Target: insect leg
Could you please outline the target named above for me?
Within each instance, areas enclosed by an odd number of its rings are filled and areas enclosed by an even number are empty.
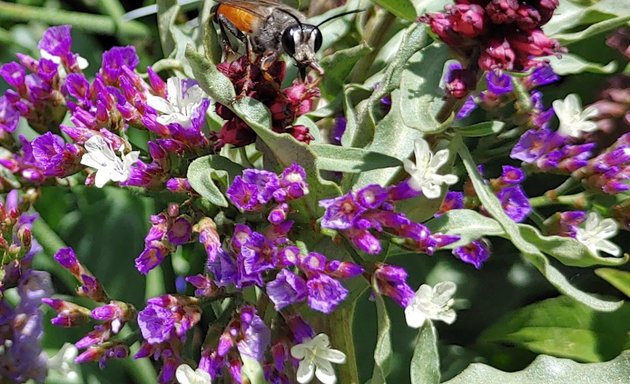
[[[230,53],[235,53],[237,50],[232,44],[228,37],[227,32],[228,31],[234,36],[243,42],[245,39],[245,35],[232,24],[225,16],[220,14],[218,15],[215,14],[215,19],[219,27],[222,41],[225,49],[231,51]]]

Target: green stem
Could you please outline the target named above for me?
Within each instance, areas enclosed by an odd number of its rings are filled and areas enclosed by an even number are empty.
[[[387,40],[386,37],[391,27],[395,24],[396,18],[393,14],[382,9],[377,10],[377,15],[370,21],[366,27],[365,40],[367,44],[373,50],[369,54],[358,61],[353,70],[351,80],[352,78],[352,83],[362,84],[369,75],[369,71],[379,51]]]
[[[149,33],[148,27],[138,22],[126,22],[118,23],[109,17],[93,14],[49,9],[10,3],[0,1],[0,19],[15,21],[37,21],[52,25],[67,24],[72,24],[75,28],[94,33],[110,35],[117,35],[123,37],[146,37]]]
[[[563,196],[551,196],[546,194],[541,196],[530,198],[529,201],[530,205],[534,208],[552,205],[565,205],[572,206],[576,208],[582,208],[586,207],[587,203],[587,196],[583,193],[578,193],[578,194]]]
[[[356,358],[356,353],[354,347],[353,333],[352,331],[353,325],[354,305],[340,307],[327,318],[328,322],[328,334],[330,335],[332,347],[345,353],[346,357],[346,363],[339,366],[339,383],[359,384],[359,379],[358,368]]]

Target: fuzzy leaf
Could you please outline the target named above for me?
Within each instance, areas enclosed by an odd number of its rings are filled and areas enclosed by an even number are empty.
[[[319,169],[333,171],[354,173],[371,170],[392,167],[396,167],[402,165],[399,159],[380,153],[357,148],[348,148],[327,144],[312,144],[309,147],[317,157],[316,161]]]
[[[330,55],[323,58],[319,63],[325,71],[325,75],[322,80],[320,87],[322,94],[328,98],[332,99],[339,95],[343,88],[344,81],[353,69],[356,63],[373,50],[364,43],[357,46],[337,51]]]
[[[410,369],[411,381],[412,384],[438,384],[440,381],[439,357],[437,347],[437,340],[436,331],[431,321],[425,321],[424,325],[420,329],[416,341]]]
[[[251,384],[262,384],[266,383],[263,370],[259,362],[256,360],[246,355],[241,354],[241,358],[243,362],[243,365],[241,370],[244,375],[248,378]]]
[[[234,88],[230,80],[217,69],[215,65],[210,62],[206,57],[196,51],[192,45],[186,46],[186,56],[191,66],[195,78],[199,83],[200,87],[215,101],[221,104],[229,106],[232,103],[236,96]]]
[[[473,363],[458,376],[443,384],[525,384],[530,383],[563,384],[625,383],[630,375],[630,351],[626,351],[613,360],[602,363],[581,364],[568,359],[561,359],[543,355],[539,356],[524,370],[516,372],[505,372],[481,363]]]
[[[434,43],[414,54],[409,61],[401,76],[400,90],[401,110],[404,111],[402,118],[405,125],[426,133],[436,133],[446,128],[449,122],[440,122],[435,118],[444,104],[444,92],[441,86],[441,81],[445,63],[450,57],[450,52],[445,44]]]
[[[391,342],[391,324],[383,298],[381,295],[375,295],[378,318],[378,328],[377,343],[374,352],[374,358],[375,364],[372,377],[368,384],[383,384],[387,382],[386,379],[391,370],[391,361],[393,352]]]
[[[459,127],[455,128],[462,136],[467,137],[481,137],[496,134],[500,132],[504,127],[506,123],[499,121],[492,120],[494,121],[490,121],[479,123],[464,127]]]
[[[411,0],[373,0],[375,3],[384,8],[396,16],[410,21],[415,21],[416,17],[417,17],[415,8]]]
[[[187,177],[193,189],[203,197],[207,199],[212,203],[219,206],[227,207],[228,203],[221,189],[216,185],[215,181],[219,181],[224,189],[230,184],[233,178],[241,173],[243,168],[239,165],[222,156],[216,155],[209,155],[194,160],[189,166],[187,173]]]
[[[561,57],[553,56],[548,56],[542,59],[543,60],[549,61],[552,68],[555,73],[562,76],[587,72],[599,74],[606,74],[613,73],[617,68],[616,62],[612,61],[605,65],[586,61],[580,57],[569,53],[563,53]]]

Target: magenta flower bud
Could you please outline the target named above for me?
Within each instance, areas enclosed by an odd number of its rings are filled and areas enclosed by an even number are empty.
[[[96,277],[86,274],[82,274],[80,277],[80,281],[82,282],[82,286],[77,289],[77,294],[81,296],[87,297],[97,302],[104,302],[108,300],[107,295],[106,295],[102,286]]]
[[[217,287],[212,280],[210,280],[206,275],[196,274],[198,275],[188,276],[184,279],[196,288],[195,293],[195,297],[211,297],[215,295],[218,288]]]
[[[65,328],[79,326],[88,322],[90,318],[90,311],[86,308],[60,299],[42,298],[42,302],[48,305],[57,312],[57,316],[50,321],[53,325]]]
[[[495,69],[504,70],[513,70],[516,56],[514,51],[507,40],[502,41],[498,40],[492,40],[482,52],[478,60],[479,67],[483,70],[491,70]]]
[[[471,71],[462,67],[460,64],[451,64],[447,73],[445,81],[445,88],[447,95],[460,99],[466,97],[476,86],[476,79],[475,74]]]
[[[519,8],[519,4],[518,0],[491,0],[485,7],[488,16],[493,23],[498,24],[508,24],[514,22],[517,18],[517,11]]]
[[[80,276],[80,265],[76,256],[73,249],[69,247],[65,248],[61,248],[54,256],[54,258],[59,264],[70,272],[76,277]]]
[[[115,304],[108,304],[95,308],[91,313],[91,317],[96,320],[104,321],[108,321],[121,316],[122,312],[121,308]]]
[[[309,128],[304,125],[294,125],[288,129],[288,133],[297,140],[304,143],[309,144],[313,139],[314,141],[314,136],[310,132]]]
[[[542,17],[539,11],[534,7],[530,5],[526,4],[521,4],[517,11],[516,22],[518,26],[522,29],[526,30],[530,30],[541,26]]]
[[[473,38],[482,34],[485,32],[485,13],[483,8],[476,4],[459,4],[455,5],[451,5],[446,7],[452,26],[452,30],[459,33],[463,36],[469,38]]]
[[[90,346],[88,349],[75,358],[75,363],[80,364],[90,362],[94,362],[100,359],[104,356],[105,352],[105,348],[101,346]]]
[[[334,278],[341,279],[346,279],[355,277],[359,275],[364,272],[364,268],[357,264],[350,262],[341,261],[337,260],[332,260],[327,263],[325,270],[325,273],[330,276]]]
[[[166,99],[166,84],[154,70],[148,65],[147,70],[149,82],[156,95]]]
[[[316,335],[312,328],[304,319],[300,314],[295,314],[287,317],[286,321],[293,335],[293,338],[296,343],[302,343],[305,339],[310,339]]]
[[[166,181],[166,188],[170,191],[174,193],[195,193],[187,178],[172,178]]]

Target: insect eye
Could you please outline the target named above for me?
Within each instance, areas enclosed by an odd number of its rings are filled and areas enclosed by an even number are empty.
[[[320,31],[316,26],[312,31],[311,33],[315,35],[314,47],[314,51],[316,52],[321,48],[323,41],[322,35]]]
[[[294,33],[300,33],[299,29],[301,28],[297,25],[295,25],[285,29],[282,35],[281,40],[282,45],[286,53],[292,57],[295,53],[295,46]]]

